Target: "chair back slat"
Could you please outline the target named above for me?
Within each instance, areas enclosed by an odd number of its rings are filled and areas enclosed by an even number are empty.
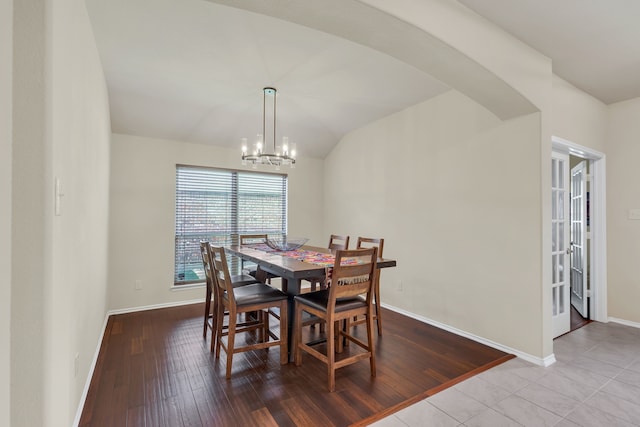
[[[335,300],[339,298],[346,298],[360,295],[364,295],[370,304],[371,298],[371,293],[372,285],[374,281],[377,258],[377,248],[366,248],[368,249],[338,250],[336,253],[336,258],[331,276],[330,296],[329,297],[331,306],[335,306]]]

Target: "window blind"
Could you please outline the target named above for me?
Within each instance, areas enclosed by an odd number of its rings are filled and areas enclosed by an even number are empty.
[[[201,240],[209,241],[216,245],[225,245],[238,244],[238,234],[258,234],[281,235],[286,234],[287,224],[287,175],[282,175],[236,171],[177,165],[176,170],[175,235],[175,272],[174,283],[177,285],[204,281],[204,274],[199,245]]]

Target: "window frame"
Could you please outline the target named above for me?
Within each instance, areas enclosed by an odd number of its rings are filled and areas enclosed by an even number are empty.
[[[288,174],[278,173],[181,164],[176,164],[174,203],[174,255],[173,288],[190,287],[205,282],[204,273],[198,275],[196,266],[189,270],[187,266],[201,265],[199,246],[199,240],[215,241],[222,245],[238,245],[240,234],[258,234],[281,235],[287,233],[288,221]],[[270,195],[280,202],[274,208],[270,208],[267,201],[266,216],[272,216],[272,220],[256,225],[254,215],[242,216],[252,211],[251,200],[252,195],[257,197],[253,202],[256,208],[264,207],[263,203]],[[194,205],[200,203],[200,208],[206,211],[202,216],[189,210],[188,204]],[[239,263],[233,256],[230,260],[230,269],[235,272],[239,272]],[[212,228],[217,224],[215,218],[221,214],[225,217],[220,221],[222,234]],[[186,278],[188,270],[198,278]],[[222,204],[217,203],[214,197],[223,197]],[[208,171],[213,173],[209,179],[205,178]],[[193,228],[185,227],[189,222],[193,224]],[[220,207],[221,212],[210,211]],[[249,206],[242,207],[243,202]],[[271,178],[276,178],[270,183]],[[217,239],[212,238],[217,235]]]

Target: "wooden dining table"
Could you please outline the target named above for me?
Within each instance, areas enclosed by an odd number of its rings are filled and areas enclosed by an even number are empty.
[[[257,245],[236,245],[225,247],[226,252],[259,265],[261,269],[280,277],[282,281],[282,291],[288,294],[288,332],[289,351],[291,356],[292,330],[294,319],[294,297],[301,293],[301,280],[324,277],[326,273],[326,268],[333,266],[325,264],[321,265],[303,261],[285,255],[281,252],[264,250],[264,245]],[[396,259],[378,258],[377,263],[378,268],[396,267]],[[321,254],[329,254],[332,252],[327,248],[308,246],[304,245],[300,249]]]

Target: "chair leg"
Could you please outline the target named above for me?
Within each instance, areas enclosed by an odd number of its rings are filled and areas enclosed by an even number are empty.
[[[212,328],[211,326],[212,333],[210,349],[210,353],[214,353],[217,341],[217,337],[219,336],[218,327],[218,323],[219,319],[223,319],[224,313],[221,318],[218,312],[218,309],[217,298],[213,303],[211,308],[212,312]]]
[[[373,320],[371,312],[366,315],[367,327],[368,349],[370,353],[370,362],[371,376],[374,377],[376,376],[376,368],[375,353],[373,341]]]
[[[336,351],[337,353],[341,353],[343,352],[344,344],[345,340],[344,342],[343,336],[341,332],[343,330],[342,327],[343,324],[342,321],[335,321],[334,324],[334,333],[336,344]]]
[[[215,348],[215,358],[218,359],[220,355],[220,351],[222,335],[224,320],[224,304],[218,302],[217,306],[216,317],[216,321],[217,329],[216,327]],[[213,346],[213,342],[212,345]]]
[[[226,351],[227,355],[226,378],[229,379],[231,378],[231,373],[235,344],[235,338],[237,315],[235,311],[230,310],[229,317],[229,321],[227,347]]]
[[[293,349],[291,349],[294,355],[294,361],[296,366],[300,366],[302,362],[302,352],[300,348],[300,345],[302,341],[302,316],[303,312],[301,304],[295,302],[294,314],[293,339]],[[281,323],[282,321],[282,315],[281,317]]]
[[[204,323],[203,338],[207,339],[206,338],[208,326],[208,321],[209,317],[211,314],[210,310],[211,308],[211,291],[207,290],[206,295],[205,304]],[[212,327],[212,338],[214,329]]]
[[[257,320],[262,323],[262,327],[258,329],[258,342],[264,342],[268,341],[269,337],[268,333],[269,317],[268,313],[265,313],[263,309],[256,312],[257,316]]]
[[[376,278],[374,291],[375,303],[375,311],[377,326],[378,336],[382,336],[382,321],[381,316],[380,295],[379,272],[377,278]]]
[[[328,380],[328,387],[330,392],[335,392],[335,326],[336,322],[328,321],[326,326],[327,330],[327,358]]]
[[[289,359],[288,350],[288,309],[287,311],[288,304],[288,300],[283,300],[280,305],[280,361],[281,365],[286,365]],[[269,317],[267,312],[267,318]],[[267,337],[268,340],[268,334]]]
[[[269,341],[269,311],[267,310],[260,310],[260,316],[262,316],[262,337],[260,337],[260,342],[265,342]],[[267,347],[266,350],[269,351],[269,347]]]
[[[351,319],[348,318],[343,320],[342,328],[342,332],[343,330],[345,334],[352,334],[351,327]],[[344,347],[348,347],[350,342],[345,336],[342,340]]]

